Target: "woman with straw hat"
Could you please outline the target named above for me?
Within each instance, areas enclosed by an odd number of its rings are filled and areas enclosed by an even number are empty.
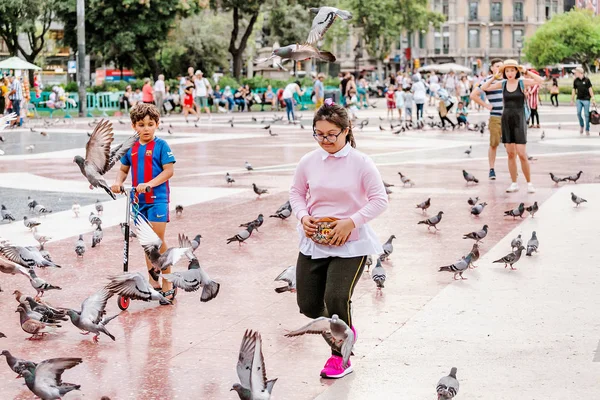
[[[501,123],[502,129],[502,142],[505,146],[508,157],[508,165],[512,182],[506,192],[517,192],[519,188],[517,181],[517,169],[516,158],[519,157],[522,171],[528,183],[528,193],[534,193],[535,189],[531,182],[530,168],[526,149],[527,137],[527,129],[526,102],[526,88],[543,83],[543,79],[538,75],[532,73],[521,66],[514,60],[508,60],[504,61],[498,72],[497,79],[504,79],[493,83],[490,79],[481,86],[481,90],[485,91],[502,89],[504,106]]]

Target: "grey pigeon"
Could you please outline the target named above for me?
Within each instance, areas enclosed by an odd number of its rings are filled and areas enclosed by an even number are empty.
[[[278,293],[282,293],[288,291],[292,292],[292,293],[296,291],[296,264],[288,267],[277,276],[274,281],[282,281],[287,283],[287,286],[280,287],[273,289]]]
[[[44,245],[42,244],[40,244],[39,252],[42,256],[42,257],[48,261],[53,262],[50,254],[47,250],[44,249]]]
[[[523,242],[521,234],[518,235],[518,236],[511,241],[511,247],[513,251],[517,248],[521,246],[522,246]]]
[[[433,227],[437,230],[439,230],[436,225],[440,223],[442,219],[443,211],[439,211],[438,214],[432,217],[422,221],[419,221],[418,224],[424,224],[428,226],[428,231],[432,227]]]
[[[177,205],[175,209],[176,212],[175,213],[178,218],[182,216],[183,212],[184,209],[182,205]]]
[[[93,212],[90,212],[90,214],[88,218],[89,221],[92,226],[102,224],[102,219]]]
[[[463,235],[463,239],[471,239],[476,240],[477,243],[486,237],[488,232],[488,226],[487,224],[482,227],[482,229],[478,231],[474,231]]]
[[[265,366],[264,357],[262,353],[262,339],[260,333],[250,330],[246,330],[240,348],[237,365],[236,369],[240,383],[235,383],[231,390],[237,392],[240,400],[269,400],[275,383],[277,379],[268,380]]]
[[[278,218],[282,220],[284,220],[291,216],[291,210],[287,209],[285,209],[280,212],[269,216],[271,217]]]
[[[555,182],[556,186],[559,182],[562,182],[566,180],[566,178],[562,178],[555,176],[551,171],[549,174],[553,182]]]
[[[469,200],[467,201],[470,206],[474,206],[478,203],[479,199],[479,197],[474,198],[476,199],[471,198],[467,199]]]
[[[580,178],[583,172],[584,171],[579,171],[578,173],[570,176],[565,177],[564,180],[566,181],[570,181],[576,183]]]
[[[101,216],[102,215],[104,210],[103,208],[103,204],[97,199],[96,201],[95,208],[99,216]]]
[[[251,164],[247,161],[245,161],[245,168],[249,171],[253,170],[253,168]]]
[[[15,221],[15,219],[11,212],[4,206],[6,205],[1,205],[0,214],[1,216],[3,221],[9,221],[9,223]]]
[[[261,227],[264,221],[264,217],[262,213],[260,214],[259,214],[255,220],[245,223],[238,225],[241,227],[247,227],[251,225],[253,225],[253,229],[257,231],[258,233],[258,227]],[[287,209],[284,209],[276,212],[282,212]]]
[[[219,292],[220,288],[220,284],[212,280],[206,272],[200,266],[197,258],[193,258],[190,262],[186,271],[175,272],[168,274],[162,274],[161,276],[169,282],[173,283],[174,287],[180,288],[187,292],[197,291],[201,287],[203,288],[200,299],[201,302],[207,302],[215,298]]]
[[[96,229],[93,233],[92,239],[92,243],[91,247],[93,248],[95,247],[102,241],[103,237],[103,231],[100,224],[98,224]]]
[[[391,194],[394,192],[388,187],[384,187],[386,192],[386,194],[390,195]]]
[[[66,320],[65,316],[54,316],[36,311],[32,309],[30,304],[26,301],[22,301],[20,306],[25,309],[25,313],[28,318],[39,321],[45,323],[52,324],[60,324],[60,320]],[[61,325],[57,325],[58,328]]]
[[[51,210],[40,204],[36,204],[34,208],[34,212],[40,215],[44,215],[45,216],[47,214],[52,213],[52,210]]]
[[[400,172],[398,172],[398,173],[403,184],[403,186],[410,185],[411,187],[414,186],[414,182],[411,179],[404,175]]]
[[[468,254],[471,256],[470,263],[470,268],[476,268],[478,267],[474,264],[480,257],[479,244],[477,241],[475,244],[474,242],[471,252]]]
[[[422,203],[416,205],[416,208],[420,208],[424,212],[430,207],[431,203],[431,199],[429,197],[427,200],[422,202]]]
[[[504,212],[504,216],[512,216],[513,218],[520,217],[522,218],[523,215],[525,210],[524,203],[520,203],[518,207],[516,209],[510,210]]]
[[[230,185],[231,184],[235,182],[235,181],[227,171],[226,176],[226,183]]]
[[[325,51],[321,51],[312,45],[304,44],[293,44],[291,45],[283,46],[273,50],[270,57],[255,60],[255,64],[262,64],[276,57],[280,57],[282,62],[289,60],[299,61],[306,60],[313,58],[328,62],[336,62],[336,57],[331,52]],[[280,63],[279,67],[285,70]]]
[[[60,320],[66,320],[66,310],[59,310],[52,307],[46,304],[41,302],[40,298],[38,302],[32,298],[33,297],[28,296],[23,299],[23,297],[19,291],[14,292],[18,295],[18,301],[22,304],[27,303],[27,304],[31,310],[39,313],[51,319]]]
[[[44,258],[37,247],[27,247],[29,248],[18,246],[0,246],[0,255],[13,262],[27,268],[42,267],[40,268],[49,267],[54,267],[59,268],[62,267]]]
[[[201,240],[202,236],[199,234],[198,234],[190,241],[192,248],[192,252],[193,252],[199,247]]]
[[[39,226],[41,223],[34,219],[31,219],[26,216],[24,216],[23,219],[24,225],[30,230],[37,226]]]
[[[459,390],[459,383],[456,377],[457,368],[453,367],[449,375],[441,378],[438,382],[436,387],[436,391],[438,395],[438,400],[446,400],[453,399],[457,394]]]
[[[3,350],[0,354],[6,357],[7,364],[12,371],[20,375],[21,372],[24,367],[30,367],[34,368],[38,365],[35,363],[30,361],[17,358],[12,355],[8,350]]]
[[[254,192],[258,195],[259,199],[261,195],[264,194],[268,193],[268,191],[269,190],[260,188],[254,183],[252,183],[252,185]]]
[[[293,337],[308,334],[321,334],[332,349],[341,353],[343,360],[343,369],[349,368],[348,361],[351,355],[355,340],[355,335],[351,328],[345,322],[339,318],[337,314],[333,314],[331,318],[321,317],[315,319],[308,324],[297,330],[287,333],[285,337]]]
[[[545,131],[542,131],[541,138],[542,141],[545,137]]]
[[[390,184],[385,182],[386,181],[382,181],[385,187],[391,187],[395,186],[394,184]]]
[[[246,229],[239,232],[235,235],[227,239],[227,244],[231,244],[230,243],[238,240],[239,246],[246,240],[250,237],[252,232],[255,228],[253,224],[250,224]]]
[[[373,269],[372,268],[371,275],[373,280],[376,284],[378,290],[384,288],[384,284],[386,279],[386,272],[382,265],[381,266],[381,261],[377,258],[376,265]]]
[[[101,332],[115,341],[115,337],[106,329],[106,325],[112,320],[118,316],[118,314],[107,318],[105,309],[107,302],[114,294],[105,288],[103,288],[82,302],[80,311],[70,309],[66,312],[70,318],[73,325],[80,329],[84,334],[95,333],[92,340],[97,344]]]
[[[30,282],[33,288],[37,291],[37,296],[42,297],[45,291],[52,290],[62,290],[62,288],[54,285],[50,284],[41,278],[37,277],[34,270],[28,270],[31,278]]]
[[[83,175],[87,179],[90,184],[90,189],[100,187],[104,189],[115,201],[117,196],[111,191],[109,186],[103,177],[115,164],[133,145],[139,137],[137,134],[130,137],[123,143],[111,150],[111,145],[114,139],[114,134],[112,130],[112,124],[107,120],[102,120],[94,129],[86,146],[86,153],[85,158],[79,156],[75,156],[73,162],[78,165]]]
[[[80,385],[70,383],[62,382],[62,375],[65,370],[72,368],[83,362],[82,358],[56,358],[43,361],[33,368],[30,366],[24,366],[21,370],[21,374],[25,380],[25,382],[30,391],[43,400],[49,400],[60,399],[69,392],[80,389]]]
[[[393,247],[392,240],[396,238],[395,235],[391,235],[388,239],[382,246],[383,250],[383,254],[379,255],[379,260],[384,261],[388,260],[393,251]]]
[[[0,338],[6,338],[6,335],[4,333],[0,332]]]
[[[469,279],[462,276],[462,275],[468,268],[471,262],[472,258],[471,252],[467,256],[462,258],[453,264],[447,266],[443,266],[439,268],[439,272],[445,271],[454,273],[453,280],[459,280],[455,277],[458,275],[460,276],[460,279],[464,280]]]
[[[287,209],[290,211],[292,211],[292,208],[290,203],[288,199],[286,202],[277,209],[275,213],[279,213],[284,210]]]
[[[20,315],[20,324],[23,331],[32,335],[28,340],[34,340],[42,338],[47,334],[55,334],[58,327],[62,327],[58,324],[50,323],[45,323],[32,318],[27,315],[26,309],[22,306],[18,306],[15,312],[18,312]]]
[[[472,150],[472,146],[468,146],[470,147],[466,150],[465,151],[464,153],[468,155],[469,157],[471,154]]]
[[[526,211],[527,211],[531,214],[532,219],[539,209],[539,207],[537,201],[536,201],[530,206],[526,207]]]
[[[81,257],[83,257],[86,251],[86,247],[85,243],[83,239],[83,235],[79,235],[79,237],[75,244],[75,252],[78,258]]]
[[[27,204],[30,212],[32,212],[37,204],[37,201],[29,196],[28,195],[28,200]]]
[[[478,216],[482,213],[484,209],[487,204],[488,203],[484,202],[479,204],[471,208],[471,214],[477,216]]]
[[[531,239],[527,242],[526,256],[532,256],[533,252],[537,252],[539,244],[538,237],[537,239],[536,231],[534,231],[533,230]]]
[[[171,301],[164,297],[163,294],[153,288],[150,284],[147,277],[138,272],[139,273],[127,273],[117,276],[111,277],[106,289],[112,293],[127,298],[136,300],[149,301],[153,300],[165,302],[171,305]]]
[[[369,270],[372,265],[373,261],[373,257],[371,255],[367,255],[367,257],[365,263],[366,268],[365,271],[369,271]]]
[[[312,24],[306,43],[308,44],[315,45],[322,39],[327,31],[338,17],[344,20],[349,20],[352,18],[352,14],[348,11],[342,10],[332,7],[321,7],[319,8],[310,8],[310,12],[317,14],[314,18]]]
[[[517,269],[513,267],[513,263],[514,264],[519,261],[520,258],[524,249],[522,245],[516,249],[514,252],[512,252],[505,256],[493,262],[494,263],[505,263],[505,268],[509,265],[512,270],[513,270]]]
[[[588,201],[576,195],[572,192],[571,193],[571,199],[576,205],[577,208],[581,203],[587,202]]]
[[[465,170],[462,170],[463,176],[468,185],[470,182],[475,183],[479,183],[478,179],[473,176],[473,175],[469,173]]]

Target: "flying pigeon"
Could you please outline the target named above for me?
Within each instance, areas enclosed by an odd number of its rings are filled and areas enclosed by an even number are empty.
[[[93,233],[92,239],[92,243],[91,247],[94,248],[102,241],[103,237],[103,231],[100,224],[98,224],[96,229]]]
[[[378,259],[382,261],[384,261],[388,260],[393,251],[393,247],[392,240],[396,238],[395,235],[391,235],[388,239],[382,246],[383,250],[383,254],[380,255]]]
[[[473,175],[469,173],[465,170],[462,170],[463,176],[468,185],[470,182],[477,183],[475,184],[479,183],[478,179],[476,179]]]
[[[538,210],[539,208],[536,200],[533,204],[533,205],[526,207],[526,211],[527,211],[531,214],[532,218],[533,218],[535,214]]]
[[[438,214],[432,217],[422,221],[419,221],[418,224],[425,224],[429,227],[428,228],[429,231],[431,227],[433,227],[437,230],[439,230],[436,225],[440,223],[442,219],[443,211],[439,211]]]
[[[35,227],[40,225],[41,223],[39,222],[35,219],[31,219],[26,216],[24,216],[23,219],[24,225],[31,230],[32,229]]]
[[[524,203],[520,203],[518,207],[516,209],[510,210],[504,212],[504,216],[513,216],[513,219],[517,217],[521,217],[521,219],[523,215],[525,210]]]
[[[249,171],[253,170],[253,168],[251,164],[247,161],[245,161],[245,168]]]
[[[474,198],[476,199],[471,198],[467,199],[469,200],[467,201],[470,206],[474,206],[478,203],[479,199],[479,197]]]
[[[83,235],[79,235],[79,237],[75,244],[75,252],[78,258],[81,257],[83,257],[86,250],[86,246],[84,241],[83,239]]]
[[[187,271],[174,272],[169,274],[161,274],[162,277],[173,284],[175,288],[180,288],[187,292],[197,291],[202,286],[202,291],[200,299],[201,302],[207,302],[215,298],[219,292],[220,288],[220,284],[212,280],[199,264],[198,260],[195,257],[190,260]]]
[[[50,267],[61,268],[61,266],[49,261],[43,257],[40,251],[37,247],[5,246],[0,246],[0,255],[9,260],[28,269],[36,267]]]
[[[461,280],[469,279],[462,276],[462,275],[468,268],[471,262],[472,258],[471,252],[467,256],[462,258],[453,264],[446,266],[440,267],[438,272],[446,271],[454,273],[453,279],[458,280],[455,276],[459,275]]]
[[[257,231],[258,233],[258,227],[261,227],[264,221],[264,217],[262,213],[258,215],[258,216],[255,220],[245,223],[238,225],[241,227],[247,227],[251,225],[253,225],[253,229]],[[283,210],[277,212],[282,212],[288,209],[281,209]]]
[[[311,45],[305,44],[291,44],[293,45],[283,46],[273,50],[271,56],[267,58],[254,60],[256,64],[261,64],[267,62],[276,57],[280,57],[282,62],[288,60],[301,61],[315,58],[315,59],[332,63],[336,61],[336,57],[331,52],[325,51],[321,51]],[[280,68],[285,69],[279,64]]]
[[[562,179],[565,181],[570,181],[576,183],[580,178],[583,172],[584,171],[579,171],[577,174],[571,175],[564,178]]]
[[[487,206],[487,202],[483,202],[471,208],[471,214],[477,216],[479,216],[483,211],[485,206]]]
[[[273,289],[278,293],[282,293],[288,291],[292,292],[292,293],[296,292],[296,264],[288,267],[277,276],[274,281],[282,281],[287,283],[287,286],[280,287]]]
[[[28,272],[28,268],[22,266],[5,258],[0,256],[0,272],[6,274],[15,275],[20,274],[27,277],[29,279],[30,277]]]
[[[347,372],[351,368],[348,363],[355,341],[355,333],[344,321],[339,318],[337,314],[333,314],[331,318],[323,317],[316,318],[312,322],[297,330],[287,333],[285,337],[293,337],[308,334],[321,334],[332,349],[342,354],[343,362],[343,367]]]
[[[588,201],[576,195],[572,192],[571,193],[571,199],[576,205],[577,208],[581,203],[587,202]]]
[[[9,223],[15,221],[15,219],[11,212],[4,206],[6,205],[1,205],[0,214],[2,218],[3,221],[7,220]]]
[[[227,171],[226,176],[226,183],[230,185],[231,184],[235,182],[235,180],[231,177],[229,173]]]
[[[23,331],[27,333],[33,335],[27,340],[32,340],[41,339],[46,334],[54,334],[60,325],[56,324],[45,323],[31,318],[27,315],[24,307],[18,306],[15,312],[20,312],[20,324]]]
[[[269,190],[260,188],[254,183],[252,183],[252,185],[254,192],[258,195],[259,199],[261,195],[267,193],[269,192],[267,191]]]
[[[80,385],[70,383],[62,382],[62,375],[66,369],[73,368],[84,361],[80,358],[54,358],[39,363],[36,367],[24,366],[21,371],[21,374],[25,380],[25,382],[30,391],[42,399],[59,399],[69,392],[80,389]]]
[[[246,330],[240,348],[237,365],[237,372],[240,383],[236,383],[232,386],[232,390],[236,391],[241,400],[269,400],[275,383],[277,379],[268,380],[262,350],[262,339],[260,333],[250,330]]]
[[[192,248],[192,252],[193,252],[199,247],[202,236],[199,234],[197,234],[190,242]],[[183,236],[181,240],[179,241],[184,240]]]
[[[513,270],[517,269],[513,267],[513,263],[514,265],[520,259],[522,252],[525,248],[521,245],[515,251],[510,253],[502,258],[495,261],[492,263],[505,263],[505,268],[509,265],[512,270]]]
[[[418,208],[422,209],[423,213],[430,207],[431,203],[431,199],[429,197],[427,200],[421,203],[416,205],[416,208]]]
[[[82,173],[87,179],[90,184],[90,189],[97,187],[101,187],[116,201],[116,196],[110,189],[103,177],[115,164],[133,145],[139,137],[137,134],[130,137],[123,143],[111,150],[111,145],[114,139],[114,134],[112,130],[112,124],[107,120],[102,120],[95,128],[86,146],[86,154],[85,158],[76,155],[73,161],[78,165]]]
[[[107,318],[105,309],[107,302],[114,294],[104,288],[84,300],[81,306],[81,311],[71,309],[67,309],[67,313],[70,318],[73,325],[80,329],[84,334],[94,333],[93,342],[97,343],[101,332],[115,341],[115,337],[106,329],[106,325],[112,320],[118,316],[118,314]]]
[[[414,182],[406,176],[404,175],[400,172],[398,172],[398,173],[403,184],[403,186],[406,186],[408,183],[411,187],[414,186]]]
[[[377,259],[376,264],[376,266],[372,269],[371,274],[373,280],[376,284],[378,290],[380,290],[384,288],[384,284],[386,279],[386,272],[384,268],[382,267],[380,259]]]
[[[348,11],[342,10],[332,7],[321,7],[319,8],[310,8],[310,12],[316,14],[313,20],[312,24],[306,43],[312,45],[316,45],[324,36],[327,31],[332,25],[338,16],[339,17],[344,20],[348,20],[352,19],[352,14]]]
[[[436,391],[438,395],[438,400],[446,400],[453,399],[459,391],[459,383],[456,377],[457,368],[453,367],[449,375],[441,378],[438,382],[436,387]]]
[[[235,235],[227,239],[227,244],[231,244],[230,243],[238,240],[239,246],[246,240],[250,237],[252,232],[255,228],[253,224],[249,224],[246,229],[239,232]]]
[[[35,272],[32,268],[29,272],[31,278],[30,282],[33,288],[37,291],[37,296],[42,297],[45,291],[52,290],[62,290],[62,288],[57,286],[52,285],[48,283],[44,280],[36,276]]]
[[[127,273],[117,276],[111,277],[106,289],[112,293],[127,298],[145,301],[152,301],[150,300],[165,302],[171,305],[171,301],[163,296],[164,295],[152,287],[149,282],[147,276],[141,275],[143,274],[138,272],[136,273]]]
[[[178,218],[182,216],[183,210],[183,206],[181,205],[177,205],[175,211],[176,209],[176,217],[178,217]]]

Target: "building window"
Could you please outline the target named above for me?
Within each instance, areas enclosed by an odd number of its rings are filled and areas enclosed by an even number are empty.
[[[442,12],[445,17],[446,15],[446,19],[448,19],[449,15],[449,4],[448,0],[443,0],[442,3]]]
[[[441,33],[437,28],[434,33],[434,44],[435,54],[439,54],[441,53],[442,43],[442,35]]]
[[[524,20],[523,7],[523,2],[519,1],[516,1],[513,5],[513,20],[516,22],[523,22]]]
[[[522,29],[516,29],[514,30],[513,31],[513,48],[515,49],[519,48],[519,43],[522,49],[523,43],[523,39],[524,33]]]
[[[426,34],[424,31],[420,31],[419,34],[419,48],[421,49],[425,49],[426,47]]]
[[[443,54],[448,54],[449,52],[450,42],[450,38],[449,27],[443,27]]]
[[[553,15],[557,14],[558,12],[558,0],[546,0],[545,11],[545,16],[547,20],[551,19]]]
[[[470,1],[469,4],[469,20],[472,21],[476,21],[479,19],[478,16],[478,8],[479,2],[477,1]]]
[[[491,29],[491,42],[490,47],[493,48],[502,48],[502,30],[500,29]]]
[[[468,47],[471,48],[480,48],[480,30],[478,29],[469,29],[468,42]]]
[[[491,21],[502,21],[502,2],[498,2],[496,1],[491,3]]]

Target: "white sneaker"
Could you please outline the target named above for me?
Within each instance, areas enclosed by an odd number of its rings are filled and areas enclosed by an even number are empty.
[[[518,183],[514,182],[513,182],[510,187],[506,189],[506,192],[509,193],[517,192],[519,190],[519,186]]]
[[[528,193],[535,193],[536,191],[536,190],[532,183],[528,183],[528,190],[527,188]]]

